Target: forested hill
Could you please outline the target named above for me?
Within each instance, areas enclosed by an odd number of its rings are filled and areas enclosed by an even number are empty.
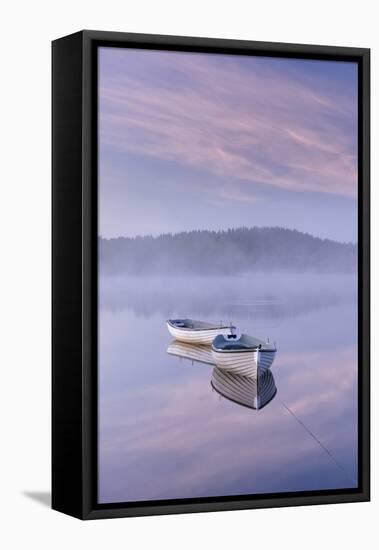
[[[155,237],[149,236],[130,238],[121,237],[109,239],[99,238],[99,256],[101,273],[106,274],[152,275],[157,274],[185,274],[208,275],[237,274],[256,271],[291,270],[325,272],[352,272],[356,269],[357,255],[357,246],[314,237],[301,232],[277,227],[263,228],[241,228],[222,231],[199,230],[174,234],[164,234]]]

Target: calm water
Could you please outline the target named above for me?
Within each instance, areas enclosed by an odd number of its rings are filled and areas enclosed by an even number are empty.
[[[126,279],[106,277],[100,279],[99,349],[99,502],[134,501],[357,487],[357,402],[356,279],[352,276],[278,275],[260,277],[164,279],[154,278]],[[165,326],[166,318],[186,316],[209,321],[233,321],[239,330],[258,337],[275,341],[278,351],[271,370],[277,390],[275,397],[261,410],[253,410],[220,396],[211,386],[213,367],[170,355],[166,351],[172,340]]]

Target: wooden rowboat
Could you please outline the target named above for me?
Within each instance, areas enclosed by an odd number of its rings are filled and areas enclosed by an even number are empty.
[[[212,347],[212,354],[214,361],[218,368],[244,376],[255,377],[259,375],[260,370],[265,370],[271,367],[277,351],[275,345],[245,334],[238,336],[234,335],[219,335],[213,340]]]
[[[183,342],[204,345],[210,345],[217,335],[227,335],[232,334],[235,329],[234,325],[221,324],[215,324],[189,319],[171,319],[167,321],[167,328],[171,335],[177,340]]]

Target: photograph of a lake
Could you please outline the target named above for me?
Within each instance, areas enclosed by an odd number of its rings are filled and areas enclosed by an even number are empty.
[[[352,274],[322,274],[279,272],[220,277],[101,276],[99,283],[99,503],[235,495],[357,487],[357,345],[356,276]],[[271,369],[277,389],[275,397],[261,410],[250,409],[221,396],[211,385],[213,367],[168,354],[167,349],[172,340],[166,328],[165,319],[186,316],[212,321],[232,321],[239,331],[275,341],[278,350]]]
[[[356,62],[259,56],[99,47],[98,60],[98,503],[133,502],[336,490],[358,488],[358,259],[358,66]],[[236,327],[235,339],[216,334],[206,346],[185,339],[207,339],[217,328],[228,331],[231,324]]]

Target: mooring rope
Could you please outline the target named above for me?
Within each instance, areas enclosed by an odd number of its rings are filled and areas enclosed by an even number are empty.
[[[330,451],[309,428],[305,425],[303,421],[299,419],[295,413],[279,398],[279,400],[283,406],[297,421],[304,429],[317,443],[321,448],[332,460],[337,466],[340,470],[344,472],[344,474],[356,484],[358,480],[351,473],[347,471],[343,465],[338,461]]]

